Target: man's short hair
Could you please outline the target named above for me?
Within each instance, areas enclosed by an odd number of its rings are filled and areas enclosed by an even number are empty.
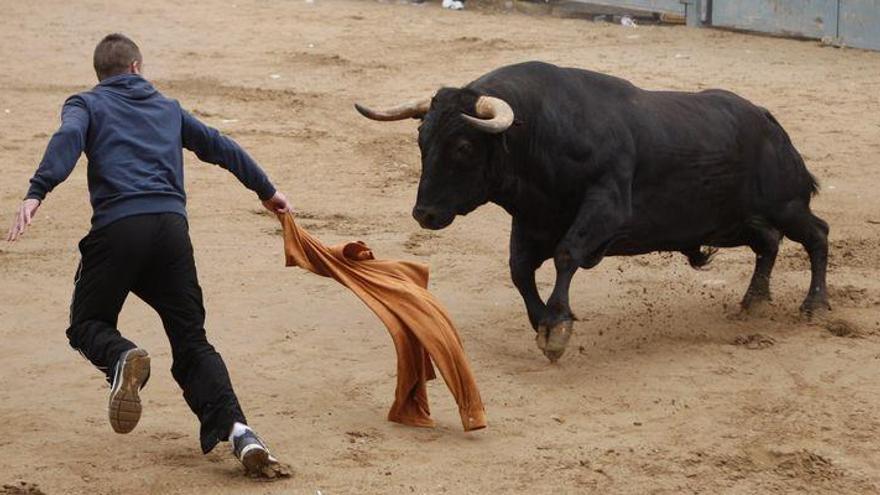
[[[131,39],[124,35],[119,33],[113,33],[104,37],[97,45],[94,52],[93,62],[96,73],[99,80],[128,72],[129,67],[134,60],[142,64],[142,56],[138,46]]]

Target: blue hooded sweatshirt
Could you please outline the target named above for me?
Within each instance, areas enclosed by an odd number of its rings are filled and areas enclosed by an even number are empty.
[[[263,201],[274,195],[275,189],[266,175],[257,164],[238,144],[215,129],[207,126],[181,108],[177,101],[165,97],[146,80],[136,74],[123,74],[104,79],[91,90],[70,97],[63,105],[60,128],[51,138],[39,167],[31,181],[27,197],[43,200],[50,191],[70,175],[81,153],[85,151],[88,161],[88,184],[93,211],[92,230],[96,230],[122,218],[134,215],[171,212],[186,216],[182,148],[190,149],[203,161],[219,165],[232,173]]]

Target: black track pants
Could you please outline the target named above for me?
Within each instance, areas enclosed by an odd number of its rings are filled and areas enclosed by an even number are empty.
[[[82,259],[75,278],[75,287],[70,310],[70,326],[67,331],[70,344],[112,379],[114,365],[122,353],[136,346],[123,337],[116,327],[119,313],[128,294],[132,292],[152,307],[160,316],[171,345],[173,358],[172,375],[182,389],[185,400],[201,422],[201,447],[206,454],[220,441],[226,440],[234,422],[246,422],[232,387],[226,367],[221,357],[207,340],[204,327],[205,313],[186,220],[182,215],[170,213],[128,216],[89,234],[79,244]]]

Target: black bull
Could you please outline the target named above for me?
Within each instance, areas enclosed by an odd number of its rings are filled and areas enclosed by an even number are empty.
[[[510,267],[513,282],[522,296],[540,348],[553,362],[561,356],[571,335],[573,315],[569,303],[569,287],[576,269],[594,267],[604,256],[635,255],[658,251],[682,251],[695,268],[707,263],[715,247],[750,246],[757,258],[754,273],[741,305],[745,307],[770,298],[769,279],[783,235],[803,245],[810,258],[812,279],[801,310],[807,313],[828,308],[825,282],[828,224],[811,213],[809,204],[818,187],[783,128],[768,111],[728,91],[710,90],[697,93],[641,90],[625,80],[593,72],[534,62],[498,68],[462,88],[442,88],[434,97],[378,112],[358,105],[359,112],[375,120],[422,118],[419,135],[423,169],[413,215],[423,228],[440,229],[488,201],[498,204],[511,214]],[[546,304],[539,296],[534,272],[551,257],[556,267],[556,284]]]

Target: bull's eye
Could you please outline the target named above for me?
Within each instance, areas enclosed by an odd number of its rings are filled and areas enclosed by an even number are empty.
[[[473,146],[471,142],[464,140],[457,142],[454,151],[454,158],[457,160],[463,160],[469,158],[473,153]]]

